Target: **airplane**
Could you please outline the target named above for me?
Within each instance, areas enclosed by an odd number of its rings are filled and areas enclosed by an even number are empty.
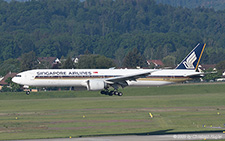
[[[101,91],[101,94],[110,95],[110,96],[115,95],[121,96],[124,94],[118,91],[119,86],[123,88],[127,86],[158,86],[172,84],[179,82],[184,82],[195,78],[199,78],[203,76],[203,72],[198,72],[199,63],[206,45],[204,44],[198,43],[195,47],[181,62],[175,69],[37,69],[25,71],[18,74],[12,79],[13,82],[24,86],[25,89],[30,87],[28,86],[45,87],[84,87],[90,91]],[[30,90],[26,91],[26,94],[30,94]],[[111,86],[114,90],[108,91]]]

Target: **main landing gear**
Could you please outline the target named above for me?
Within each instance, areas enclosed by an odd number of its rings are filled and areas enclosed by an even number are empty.
[[[101,94],[103,94],[111,96],[115,95],[120,96],[122,96],[124,94],[121,92],[116,91],[118,90],[110,90],[112,91],[107,90],[103,90],[102,89]]]

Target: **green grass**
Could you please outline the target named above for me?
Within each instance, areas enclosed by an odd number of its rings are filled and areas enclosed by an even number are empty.
[[[34,93],[28,96],[23,93],[0,93],[0,140],[19,139],[52,138],[63,138],[85,136],[121,135],[141,135],[182,133],[216,131],[221,131],[225,129],[210,128],[213,127],[220,127],[225,128],[225,107],[224,103],[225,99],[225,84],[208,84],[203,85],[180,85],[144,88],[127,88],[123,90],[124,96],[120,97],[116,96],[108,96],[100,95],[99,92],[81,91],[42,92]],[[150,118],[149,113],[153,114],[154,118]]]

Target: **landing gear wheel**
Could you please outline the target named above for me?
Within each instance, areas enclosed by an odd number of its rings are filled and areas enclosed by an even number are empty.
[[[107,90],[101,90],[100,93],[104,95],[109,95],[111,93]]]
[[[107,92],[103,90],[99,93],[104,94],[108,93]]]
[[[118,91],[114,91],[114,95],[118,95],[120,93]]]
[[[118,92],[118,96],[122,96],[124,94],[122,92]]]
[[[26,91],[26,94],[29,95],[30,93],[30,91]]]
[[[109,96],[113,96],[114,92],[115,91],[110,91],[109,94]]]

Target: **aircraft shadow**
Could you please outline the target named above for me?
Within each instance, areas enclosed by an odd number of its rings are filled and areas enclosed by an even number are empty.
[[[199,134],[203,133],[201,134],[210,133],[208,134],[213,133],[223,133],[223,130],[218,130],[214,131],[216,130],[208,131],[195,131],[179,132],[168,132],[173,130],[175,129],[167,129],[165,130],[160,130],[152,132],[136,133],[130,133],[114,134],[106,134],[90,135],[82,135],[78,137],[95,137],[99,136],[97,137],[102,136],[126,136],[130,135],[143,136],[158,135],[164,135],[177,134],[175,135],[184,134]]]

